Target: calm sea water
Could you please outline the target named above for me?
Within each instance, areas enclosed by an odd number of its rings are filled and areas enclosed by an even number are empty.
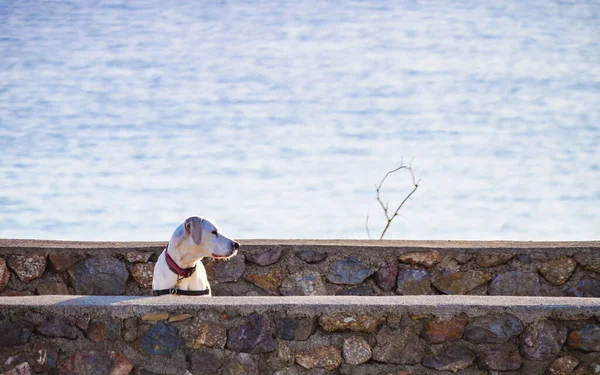
[[[397,1],[291,2],[267,1],[23,1],[0,0],[0,237],[99,240],[168,240],[174,228],[191,214],[215,218],[224,233],[237,238],[367,238],[365,223],[368,214],[373,237],[380,233],[385,222],[375,197],[375,186],[389,170],[414,157],[413,165],[420,187],[395,220],[386,238],[430,239],[600,240],[600,3],[592,1],[509,1],[499,2]],[[411,189],[410,173],[392,174],[382,189],[382,199],[396,206]]]

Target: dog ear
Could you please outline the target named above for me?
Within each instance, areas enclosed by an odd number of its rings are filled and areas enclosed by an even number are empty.
[[[201,241],[202,237],[202,219],[195,217],[191,217],[185,220],[185,229],[187,234],[192,236],[192,238],[197,245],[199,245]]]

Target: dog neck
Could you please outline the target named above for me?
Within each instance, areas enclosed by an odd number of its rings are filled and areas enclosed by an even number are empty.
[[[187,248],[187,247],[183,240],[178,243],[173,243],[170,241],[168,245],[168,253],[175,263],[181,268],[190,268],[195,266],[197,262],[203,258],[197,256],[199,255],[194,254],[192,250]]]

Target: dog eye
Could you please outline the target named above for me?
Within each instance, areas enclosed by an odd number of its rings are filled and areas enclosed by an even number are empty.
[[[213,230],[212,233],[213,234],[217,236],[218,236],[218,232],[215,230]]]

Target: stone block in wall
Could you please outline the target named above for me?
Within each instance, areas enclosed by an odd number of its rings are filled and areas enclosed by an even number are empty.
[[[475,261],[478,266],[483,267],[493,267],[501,265],[507,263],[514,258],[514,255],[509,253],[489,253],[478,253]]]
[[[386,326],[383,326],[376,335],[376,344],[372,351],[372,358],[377,361],[386,363],[401,364],[416,364],[421,362],[424,352],[424,345],[420,342],[418,331],[412,327],[406,327],[403,329],[397,329],[393,330]]]
[[[371,346],[364,337],[360,336],[351,336],[344,339],[342,349],[343,357],[346,363],[353,365],[358,365],[367,362],[371,358],[372,354]]]
[[[585,269],[599,273],[600,273],[600,254],[593,252],[587,253],[579,253],[574,256],[575,260],[585,268]]]
[[[268,319],[264,316],[257,313],[251,313],[246,319],[245,324],[229,329],[227,340],[227,348],[232,351],[256,354],[273,351],[277,349],[277,343],[272,336],[272,328]]]
[[[342,296],[372,296],[376,295],[376,293],[371,286],[367,285],[359,285],[359,286],[351,288],[343,289],[338,290],[335,294],[335,295]]]
[[[133,368],[133,364],[125,357],[121,354],[113,351],[91,351],[87,352],[79,352],[72,355],[60,363],[58,367],[59,374],[67,374],[90,375],[100,374],[123,375],[129,374]]]
[[[520,344],[520,349],[521,353],[525,359],[536,361],[553,360],[561,349],[567,338],[568,328],[558,325],[554,322],[550,320],[546,320],[533,323],[526,327],[522,336]]]
[[[452,317],[454,318],[443,320],[432,320],[425,322],[425,323],[421,332],[421,337],[427,342],[431,344],[438,344],[446,342],[458,340],[462,338],[465,327],[467,323],[467,319],[459,317]]]
[[[295,256],[307,263],[312,264],[316,264],[322,262],[326,259],[328,255],[327,253],[317,252],[313,250],[306,250],[304,251],[299,251],[295,252]]]
[[[499,344],[508,342],[511,339],[520,335],[523,330],[523,325],[516,317],[509,315],[504,315],[502,316],[484,316],[472,319],[466,326],[464,335],[466,340],[478,344]]]
[[[258,358],[249,354],[245,353],[236,353],[232,358],[228,358],[225,362],[220,372],[220,375],[259,375],[258,366]]]
[[[194,374],[198,373],[207,374],[217,374],[220,369],[222,368],[225,363],[224,351],[213,349],[200,349],[198,350],[194,350],[189,353],[187,357],[190,365],[190,369]]]
[[[419,269],[407,269],[403,268],[398,270],[397,281],[397,286],[396,293],[402,295],[428,295],[435,294],[431,286],[431,278],[428,271]]]
[[[16,320],[2,319],[0,322],[0,346],[8,347],[26,344],[34,330],[34,326],[30,323],[23,321]]]
[[[569,332],[567,344],[572,348],[580,351],[587,352],[600,352],[600,324],[590,324],[580,329]]]
[[[279,246],[266,251],[258,253],[250,254],[246,254],[246,259],[251,262],[263,267],[274,264],[280,260],[282,254],[282,250]]]
[[[39,295],[66,295],[70,294],[68,290],[67,285],[61,282],[48,282],[38,286],[37,291]]]
[[[77,338],[78,330],[75,326],[73,322],[66,318],[59,316],[53,315],[49,315],[44,323],[40,326],[36,328],[36,332],[42,335],[50,337],[62,337],[67,338],[72,340]]]
[[[332,346],[327,346],[325,347],[319,347],[307,350],[301,351],[296,354],[296,363],[307,369],[319,368],[323,368],[330,371],[337,369],[342,363],[342,358],[340,349]]]
[[[54,369],[58,365],[59,347],[58,345],[51,343],[36,342],[33,348],[34,357],[33,366],[35,372],[45,372]]]
[[[487,283],[491,278],[490,273],[482,271],[469,270],[463,272],[459,271],[448,275],[444,275],[440,276],[433,281],[433,286],[441,292],[445,294],[456,295],[464,295],[478,287]]]
[[[510,271],[495,276],[491,281],[488,287],[488,294],[491,295],[518,296],[543,296],[543,291],[537,274],[532,272]]]
[[[241,278],[244,273],[246,267],[245,264],[245,255],[237,253],[239,254],[225,261],[221,261],[208,258],[204,264],[209,281],[215,284],[236,282]]]
[[[21,281],[28,282],[41,277],[45,271],[47,254],[33,253],[32,254],[18,255],[10,255],[8,258],[8,265],[15,273]]]
[[[227,328],[221,324],[215,322],[195,320],[196,321],[186,322],[178,326],[182,337],[184,338],[187,348],[197,349],[204,348],[213,348],[222,349],[225,347],[227,339]]]
[[[522,367],[522,361],[518,347],[510,345],[503,345],[490,348],[479,355],[478,360],[478,368],[486,370],[505,371],[515,371]]]
[[[74,256],[60,253],[56,252],[49,253],[50,262],[56,272],[61,273],[67,271],[81,259],[79,256]]]
[[[96,343],[104,342],[105,341],[112,342],[117,341],[121,334],[121,321],[117,319],[110,318],[106,318],[101,320],[94,320],[90,322],[85,330],[85,334],[88,339]]]
[[[32,375],[33,373],[32,369],[28,362],[24,362],[19,364],[13,368],[7,371],[2,373],[1,375]]]
[[[600,297],[600,280],[594,279],[585,279],[577,282],[575,286],[568,288],[565,292],[565,296],[576,297]]]
[[[415,252],[405,253],[398,256],[398,260],[402,263],[410,264],[415,265],[420,265],[425,267],[430,268],[438,264],[443,258],[439,251],[430,251],[426,252]]]
[[[455,342],[447,346],[437,353],[424,357],[422,362],[423,366],[435,369],[441,371],[446,371],[455,372],[466,369],[468,367],[474,362],[477,356],[465,343],[458,341],[460,342]]]
[[[310,296],[327,295],[327,291],[322,279],[321,273],[314,271],[305,271],[294,273],[290,275],[283,280],[279,290],[282,295],[287,296]]]
[[[334,332],[347,331],[372,333],[376,330],[378,326],[385,322],[385,317],[375,315],[371,314],[367,315],[363,315],[343,313],[336,313],[338,314],[325,315],[319,316],[319,324],[322,329],[327,332]]]
[[[375,272],[352,256],[348,257],[332,264],[326,277],[331,283],[338,284],[353,285],[361,283]]]
[[[316,319],[312,317],[307,317],[305,318],[283,318],[275,320],[275,334],[279,339],[289,341],[293,340],[296,341],[305,341],[316,331]]]
[[[130,263],[144,263],[148,262],[151,257],[154,253],[150,252],[130,251],[125,254],[125,260]]]
[[[564,284],[571,276],[577,264],[573,259],[566,257],[562,257],[564,258],[554,259],[543,263],[540,268],[539,271],[543,278],[549,283],[556,286]]]
[[[579,363],[579,360],[573,356],[567,355],[568,356],[563,356],[556,359],[550,365],[547,370],[548,375],[569,375],[575,370]]]
[[[8,284],[11,276],[10,271],[7,266],[6,259],[2,258],[0,258],[0,291],[4,290],[4,289]]]
[[[398,266],[396,262],[390,262],[384,264],[380,266],[379,270],[375,274],[375,281],[379,287],[384,291],[390,291],[395,290],[398,273]]]
[[[136,283],[140,288],[151,289],[155,263],[153,262],[149,262],[147,263],[134,263],[128,266],[129,271]]]
[[[148,329],[148,330],[140,340],[140,346],[143,353],[149,356],[159,355],[166,356],[170,356],[177,350],[183,348],[185,343],[183,338],[179,334],[177,329],[171,325],[167,325],[162,322],[159,322]]]
[[[276,267],[269,270],[266,274],[253,272],[249,273],[246,279],[251,282],[255,285],[272,295],[279,295],[279,288],[284,279],[286,275],[285,269],[280,267]]]
[[[100,256],[86,259],[78,263],[68,271],[69,277],[76,294],[85,295],[122,295],[125,291],[126,284],[129,274],[123,262],[109,256]]]

